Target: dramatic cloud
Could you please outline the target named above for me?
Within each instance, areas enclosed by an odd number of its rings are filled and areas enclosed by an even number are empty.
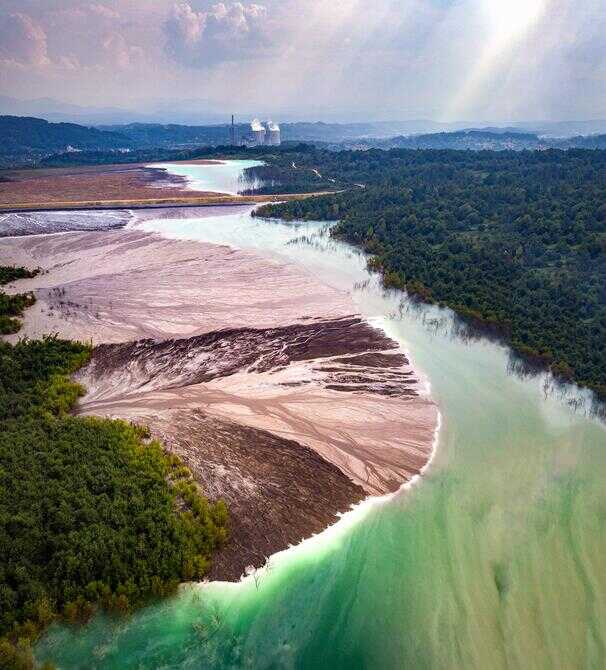
[[[213,5],[209,10],[197,12],[187,3],[182,2],[174,5],[165,26],[167,40],[166,47],[168,54],[178,61],[190,66],[206,66],[225,61],[239,60],[244,57],[258,57],[270,43],[267,23],[268,15],[266,7],[258,4],[220,3]]]
[[[16,12],[0,18],[0,61],[11,62],[18,64],[39,66],[48,64],[47,35],[41,26],[29,16],[20,12]]]
[[[0,94],[17,97],[60,96],[78,104],[99,104],[147,109],[198,109],[216,116],[232,112],[332,119],[374,118],[399,119],[424,117],[484,121],[606,117],[606,14],[603,0],[416,0],[239,0],[0,0]]]
[[[106,4],[96,3],[78,3],[71,6],[67,3],[56,10],[49,9],[45,17],[48,25],[48,47],[51,60],[59,63],[61,58],[69,58],[72,63],[77,63],[82,71],[92,71],[105,72],[114,74],[117,70],[133,69],[142,65],[145,60],[145,52],[133,30],[133,26],[128,19],[124,19],[117,9]]]

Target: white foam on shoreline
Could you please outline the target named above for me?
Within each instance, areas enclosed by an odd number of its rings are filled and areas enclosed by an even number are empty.
[[[438,410],[431,453],[429,458],[418,474],[414,475],[409,481],[403,483],[397,491],[379,496],[369,496],[360,502],[351,506],[350,510],[337,514],[338,520],[320,532],[302,540],[297,544],[275,553],[268,558],[266,564],[242,576],[239,582],[225,581],[207,581],[186,585],[184,587],[208,588],[229,590],[242,588],[249,585],[257,590],[261,582],[268,576],[278,563],[294,561],[305,558],[327,548],[341,539],[356,525],[362,522],[371,511],[377,507],[391,503],[404,493],[411,491],[419,485],[433,462],[438,448],[442,424],[442,415]]]
[[[252,584],[256,590],[260,583],[271,571],[277,562],[295,560],[307,556],[336,542],[358,523],[362,522],[369,512],[377,507],[394,502],[399,496],[410,492],[420,484],[432,465],[437,455],[443,421],[442,414],[437,407],[436,425],[434,429],[431,449],[429,457],[418,473],[402,484],[396,491],[380,496],[370,495],[358,503],[352,505],[349,511],[337,513],[338,520],[319,533],[303,539],[297,544],[275,553],[268,558],[266,564],[243,575],[238,582],[225,581],[201,582],[196,585],[202,587],[216,587],[228,589],[240,588]],[[428,397],[431,392],[431,385],[427,376],[415,366],[408,347],[389,333],[386,327],[388,317],[380,316],[367,319],[370,324],[382,330],[386,336],[398,343],[401,350],[407,357],[413,370],[424,384]]]
[[[374,316],[366,319],[372,326],[382,331],[384,335],[398,344],[399,351],[405,355],[409,362],[411,368],[415,374],[418,382],[421,388],[421,394],[427,398],[431,398],[431,383],[425,372],[418,367],[414,361],[414,356],[411,352],[410,346],[406,341],[402,340],[392,332],[390,332],[389,325],[389,319],[385,316]]]

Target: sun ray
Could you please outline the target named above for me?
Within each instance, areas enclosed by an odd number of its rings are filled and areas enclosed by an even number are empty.
[[[548,0],[477,0],[478,10],[484,16],[487,33],[487,40],[470,75],[465,82],[458,90],[447,110],[447,116],[452,118],[463,115],[478,93],[492,76],[498,71],[499,67],[519,42],[523,38],[537,25],[547,9]]]

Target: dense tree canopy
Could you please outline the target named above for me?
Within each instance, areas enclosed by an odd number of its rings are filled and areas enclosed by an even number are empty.
[[[334,195],[264,207],[256,214],[291,219],[339,220],[332,233],[361,246],[372,255],[371,265],[383,271],[386,285],[404,288],[428,300],[451,306],[460,313],[499,330],[520,353],[549,364],[558,375],[575,379],[606,396],[606,151],[478,152],[394,150],[332,153],[317,151],[297,155],[297,169],[314,168],[348,190]]]
[[[24,310],[35,303],[35,296],[31,293],[27,293],[10,295],[0,290],[0,334],[9,334],[17,332],[21,328],[21,323],[17,317],[22,316]],[[22,267],[0,266],[0,285],[4,285],[18,279],[34,277],[38,272],[38,270],[31,271]]]
[[[177,457],[166,454],[157,442],[149,440],[145,430],[121,421],[76,417],[69,413],[83,389],[68,377],[90,357],[88,346],[49,337],[40,341],[24,340],[13,346],[0,341],[0,548],[0,667],[31,667],[28,641],[59,614],[72,623],[87,619],[98,605],[121,614],[153,597],[173,592],[180,581],[200,578],[208,569],[213,552],[227,537],[227,509],[222,501],[212,505],[200,494],[187,469]]]

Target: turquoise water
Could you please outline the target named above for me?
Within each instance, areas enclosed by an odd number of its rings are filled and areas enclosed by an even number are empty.
[[[545,376],[524,378],[512,372],[514,364],[504,346],[462,336],[449,311],[411,305],[397,292],[385,293],[365,268],[365,258],[345,244],[331,241],[323,223],[285,224],[252,219],[245,208],[239,213],[207,218],[151,221],[144,226],[167,235],[259,249],[305,267],[324,281],[350,292],[358,309],[406,346],[417,368],[427,377],[443,418],[435,457],[423,477],[393,496],[366,501],[320,535],[271,558],[267,567],[238,584],[215,583],[186,586],[176,598],[122,621],[98,617],[84,629],[55,628],[37,647],[38,659],[50,659],[62,668],[477,668],[606,668],[606,429],[586,411],[585,395],[571,388],[558,388]]]
[[[200,165],[181,163],[174,163],[152,164],[153,168],[165,168],[171,174],[187,178],[189,187],[195,190],[204,191],[222,192],[236,195],[239,191],[249,188],[255,188],[258,182],[249,179],[244,176],[245,169],[261,165],[261,162],[253,160],[234,160],[208,165]]]

